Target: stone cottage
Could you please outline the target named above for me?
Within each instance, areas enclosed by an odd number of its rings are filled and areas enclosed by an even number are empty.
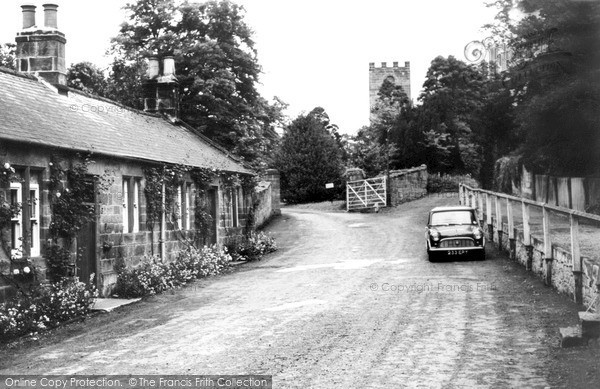
[[[33,272],[43,278],[48,270],[48,248],[67,241],[71,244],[72,272],[85,281],[92,276],[100,291],[107,294],[116,279],[115,262],[120,259],[129,265],[136,265],[144,256],[157,255],[169,261],[188,243],[202,244],[223,243],[227,238],[241,233],[250,211],[254,212],[251,191],[243,183],[255,173],[194,129],[177,118],[178,87],[173,58],[165,57],[161,67],[157,58],[150,59],[147,78],[144,82],[144,112],[129,108],[112,101],[66,87],[65,36],[56,27],[57,5],[44,4],[44,27],[36,27],[34,6],[23,6],[23,29],[17,33],[17,72],[0,68],[0,192],[3,204],[0,258],[3,273],[23,276]],[[10,288],[0,280],[0,300]],[[278,175],[272,171],[273,188],[278,188]],[[73,216],[74,209],[84,210],[81,219]],[[67,200],[79,202],[69,209]],[[263,203],[270,211],[279,207]],[[10,212],[11,207],[19,208],[17,212]]]

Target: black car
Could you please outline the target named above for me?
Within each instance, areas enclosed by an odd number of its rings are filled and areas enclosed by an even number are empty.
[[[464,206],[454,206],[452,207],[436,207],[430,211],[426,231],[427,251],[430,261],[438,260],[441,256],[446,256],[452,258],[459,258],[469,256],[474,256],[478,259],[485,260],[485,235],[477,219],[475,209]]]

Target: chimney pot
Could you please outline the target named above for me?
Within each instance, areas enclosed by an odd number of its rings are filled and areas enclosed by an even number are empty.
[[[50,3],[46,4],[43,4],[44,10],[44,25],[45,27],[57,29],[57,11],[58,5]]]
[[[147,75],[150,80],[159,76],[159,60],[155,57],[149,57],[148,60],[148,64]]]
[[[175,75],[175,66],[174,57],[170,56],[168,56],[163,59],[163,76],[168,76]]]
[[[369,68],[371,69],[375,68],[375,64],[374,62],[370,62],[369,64]]]
[[[386,68],[387,67],[387,63],[385,62],[381,62],[381,66],[382,68]]]
[[[396,61],[393,62],[393,67],[396,68],[398,67],[398,62]]]
[[[34,5],[22,5],[21,8],[22,8],[23,16],[23,29],[26,29],[35,26],[35,14],[36,6]]]
[[[409,68],[410,66],[410,61],[405,61],[405,67]]]

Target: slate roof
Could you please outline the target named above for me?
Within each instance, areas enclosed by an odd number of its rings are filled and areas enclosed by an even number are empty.
[[[112,101],[69,90],[68,96],[58,93],[53,87],[31,75],[24,75],[0,68],[0,139],[31,143],[29,144],[74,149],[112,156],[187,165],[195,167],[213,168],[236,173],[253,173],[209,140],[194,132],[192,128],[181,122],[174,123],[159,115],[151,114],[128,108]]]

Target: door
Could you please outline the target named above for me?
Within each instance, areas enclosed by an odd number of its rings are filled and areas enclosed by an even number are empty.
[[[97,236],[96,225],[96,217],[94,216],[82,226],[77,236],[77,275],[80,281],[84,282],[88,282],[92,274],[96,274],[93,283],[97,285],[98,276],[97,272],[96,243]],[[84,204],[89,205],[95,212],[96,208],[96,193],[94,180],[91,178],[86,181],[84,198]]]
[[[208,239],[208,244],[213,244],[217,243],[217,233],[218,213],[217,215],[218,204],[217,202],[218,198],[217,194],[218,194],[217,188],[210,188],[207,193],[208,207],[212,219],[210,231],[210,236]]]

